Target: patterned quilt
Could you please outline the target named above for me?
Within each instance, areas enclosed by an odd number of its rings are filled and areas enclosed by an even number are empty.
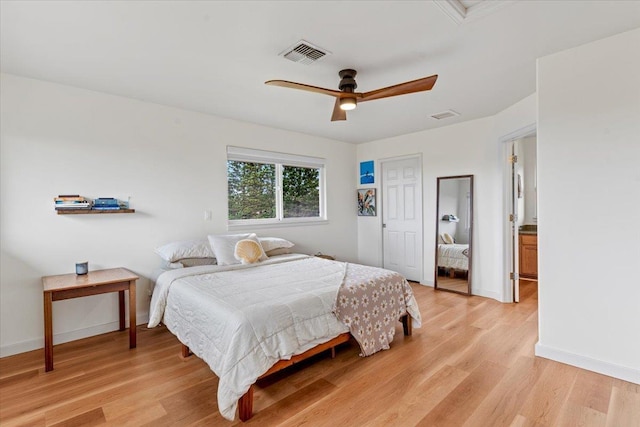
[[[412,318],[414,327],[421,327],[421,318],[418,306],[410,286],[403,276],[393,271],[356,264],[348,263],[344,281],[338,292],[335,311],[337,318],[349,328],[352,335],[360,345],[361,351],[360,356],[368,356],[378,351],[388,349],[394,337],[396,323],[404,314],[409,314]]]

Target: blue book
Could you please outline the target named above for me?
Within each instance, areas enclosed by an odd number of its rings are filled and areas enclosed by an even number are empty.
[[[94,200],[94,206],[119,206],[118,200],[113,198],[99,198]]]

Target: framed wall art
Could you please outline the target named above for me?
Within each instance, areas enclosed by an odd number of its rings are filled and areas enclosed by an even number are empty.
[[[376,188],[371,188],[367,189],[357,189],[358,207],[358,216],[376,216]]]
[[[374,169],[374,161],[365,161],[360,163],[360,185],[369,184],[374,184],[375,180]]]

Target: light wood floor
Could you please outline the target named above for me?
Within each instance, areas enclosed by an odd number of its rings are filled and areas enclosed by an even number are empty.
[[[422,311],[424,325],[408,338],[403,337],[400,322],[392,349],[367,358],[360,358],[356,346],[351,342],[339,347],[335,360],[322,355],[259,383],[255,395],[255,416],[245,425],[322,426],[588,426],[640,427],[640,386],[533,356],[533,348],[537,338],[537,295],[535,282],[522,286],[520,304],[504,304],[482,297],[467,297],[417,285],[413,286]],[[42,350],[0,359],[0,425],[5,427],[17,425],[52,426],[127,425],[180,426],[195,425],[220,426],[243,425],[221,419],[216,406],[217,378],[198,357],[179,358],[179,342],[163,328],[149,330],[139,326],[138,349],[128,350],[128,332],[116,332],[55,346],[55,370],[45,375]]]

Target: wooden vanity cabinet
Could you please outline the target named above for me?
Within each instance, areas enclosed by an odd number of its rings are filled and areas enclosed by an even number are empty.
[[[533,234],[519,234],[519,276],[523,279],[532,279],[537,280],[538,275],[537,254],[537,235]]]

